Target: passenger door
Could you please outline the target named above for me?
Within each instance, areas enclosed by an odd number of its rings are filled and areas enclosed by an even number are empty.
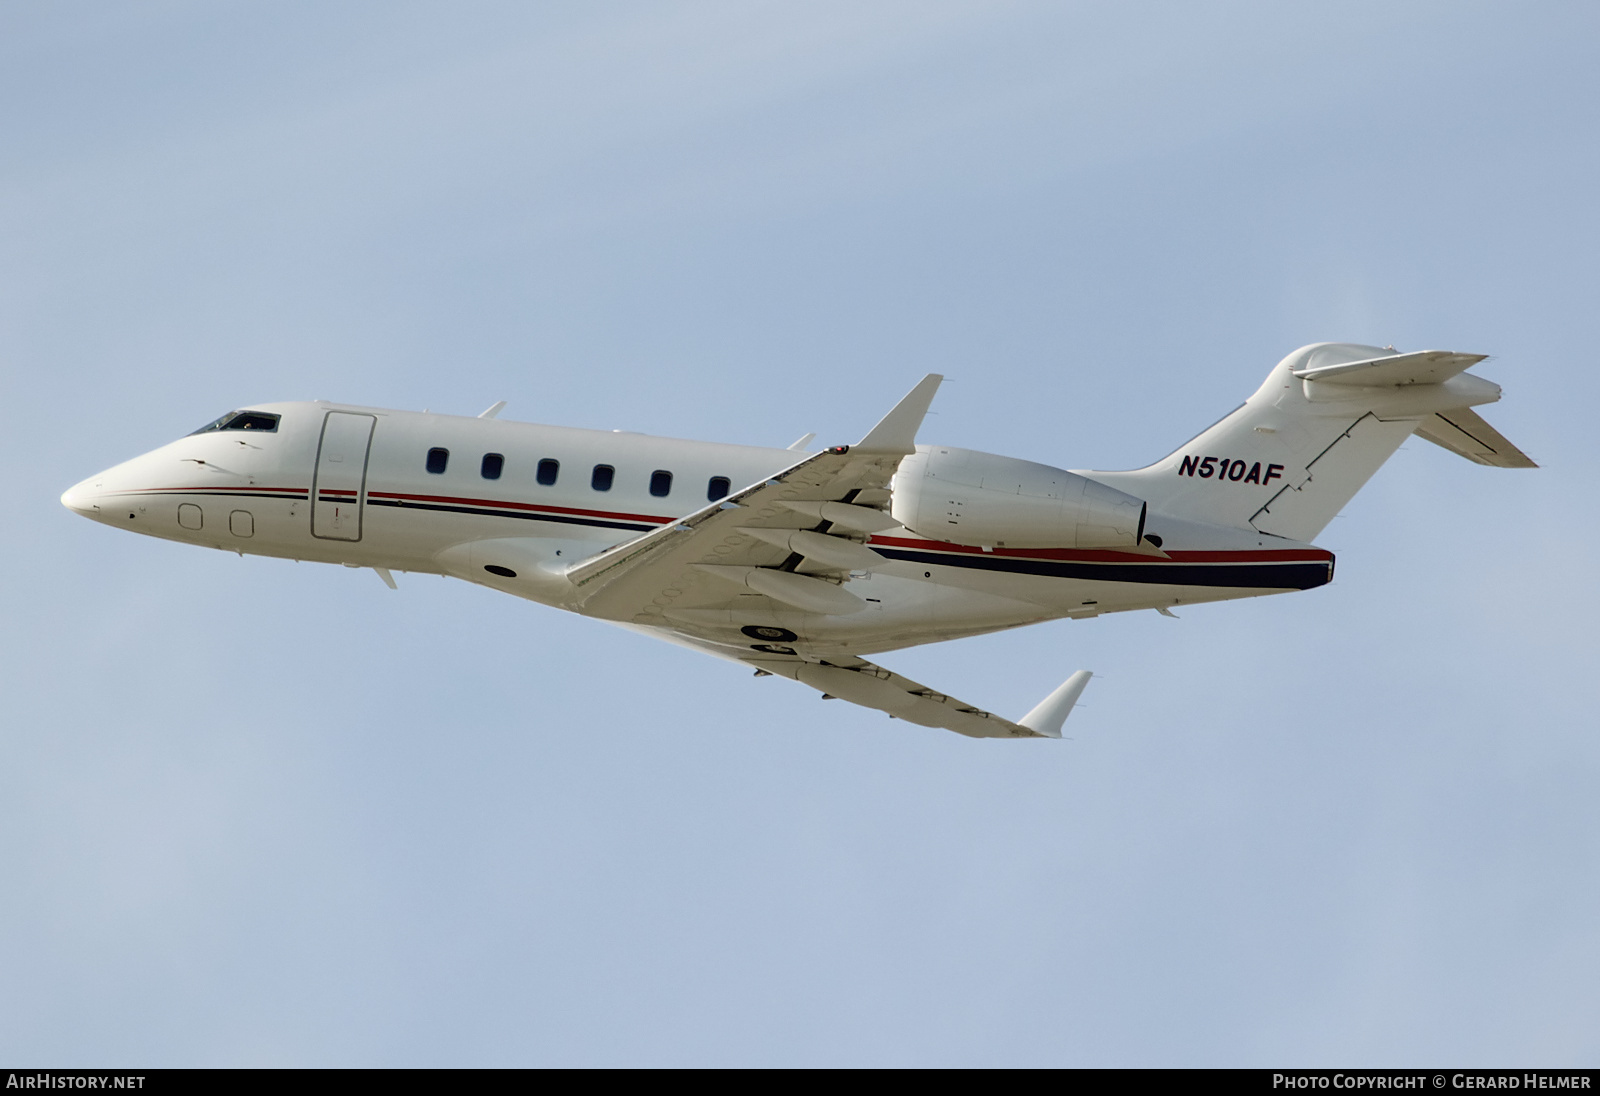
[[[331,411],[326,414],[318,450],[312,488],[311,532],[315,537],[358,542],[362,535],[362,515],[365,499],[365,478],[371,439],[376,420],[373,415]]]

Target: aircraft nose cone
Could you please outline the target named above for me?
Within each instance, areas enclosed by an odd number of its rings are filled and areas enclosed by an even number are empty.
[[[98,509],[93,502],[88,481],[84,481],[70,488],[59,497],[62,505],[76,513],[87,516],[93,516]]]

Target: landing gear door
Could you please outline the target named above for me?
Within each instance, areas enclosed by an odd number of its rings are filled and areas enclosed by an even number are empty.
[[[330,411],[326,415],[317,453],[312,489],[311,529],[313,536],[331,540],[358,541],[362,538],[362,515],[365,499],[367,461],[376,418],[372,415]]]

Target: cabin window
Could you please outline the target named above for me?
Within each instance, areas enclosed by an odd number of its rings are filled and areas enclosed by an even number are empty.
[[[538,483],[545,486],[551,486],[556,483],[559,471],[559,461],[547,458],[539,461],[537,467],[536,478]]]
[[[248,430],[258,432],[276,432],[281,416],[274,414],[250,411],[231,411],[192,433],[196,434],[226,430]]]
[[[730,490],[730,478],[721,476],[714,476],[709,481],[707,495],[708,501],[716,501],[728,495]]]
[[[613,485],[615,470],[613,466],[602,464],[594,466],[591,479],[591,487],[597,491],[609,491]]]
[[[662,470],[657,470],[652,473],[650,481],[650,492],[653,497],[665,497],[669,495],[671,490],[673,475],[670,471]]]
[[[495,480],[500,478],[503,470],[504,458],[502,454],[496,453],[488,453],[483,456],[481,464],[481,474],[484,479]]]
[[[448,449],[435,447],[428,451],[426,461],[426,471],[432,474],[443,474],[447,466],[449,455]]]

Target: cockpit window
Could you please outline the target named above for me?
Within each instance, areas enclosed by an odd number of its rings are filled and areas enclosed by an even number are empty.
[[[258,432],[276,432],[281,416],[257,411],[232,411],[196,431],[191,435],[217,431],[248,430]]]

